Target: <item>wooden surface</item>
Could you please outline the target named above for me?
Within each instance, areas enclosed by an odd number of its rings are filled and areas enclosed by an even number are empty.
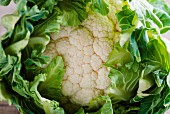
[[[19,114],[18,109],[17,111],[16,107],[12,106],[10,106],[5,102],[1,102],[0,105],[0,114]]]

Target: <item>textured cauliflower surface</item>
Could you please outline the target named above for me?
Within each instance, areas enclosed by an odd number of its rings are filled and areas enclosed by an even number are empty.
[[[109,7],[112,9],[107,16],[103,16],[99,14],[93,13],[89,13],[88,19],[83,22],[79,27],[63,27],[58,35],[52,34],[52,39],[45,52],[46,55],[53,57],[59,55],[63,57],[65,64],[66,72],[62,84],[62,94],[68,97],[71,102],[74,103],[79,104],[83,106],[88,106],[89,102],[93,99],[100,95],[104,95],[106,90],[110,84],[110,80],[108,76],[109,70],[102,64],[106,61],[109,54],[112,50],[114,44],[119,37],[119,29],[117,23],[116,16],[115,18],[115,13],[119,9],[116,9],[113,5]],[[121,2],[117,2],[119,6]]]

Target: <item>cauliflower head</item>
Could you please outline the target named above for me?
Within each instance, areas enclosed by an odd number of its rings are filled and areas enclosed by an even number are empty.
[[[119,7],[121,7],[122,3],[121,1],[116,2],[111,0],[109,8],[111,9],[107,16],[103,16],[100,14],[89,11],[88,17],[80,26],[76,27],[62,27],[58,35],[54,34],[56,33],[50,34],[52,38],[45,51],[44,54],[49,56],[52,58],[56,56],[62,56],[64,60],[66,71],[62,81],[62,94],[68,97],[71,102],[77,104],[84,106],[88,106],[90,101],[100,95],[105,95],[105,90],[109,87],[110,83],[110,79],[108,76],[109,72],[109,68],[108,68],[103,65],[107,60],[109,53],[112,51],[114,43],[119,40],[120,36],[120,30],[115,14],[120,10]]]

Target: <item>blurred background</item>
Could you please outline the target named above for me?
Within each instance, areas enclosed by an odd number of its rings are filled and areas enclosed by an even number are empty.
[[[2,101],[4,102],[0,102],[0,114],[19,114],[19,113],[15,107],[13,106],[9,106],[6,102]],[[2,6],[0,6],[0,19],[3,15],[7,14],[10,14],[14,12],[16,8],[15,4],[14,4],[12,1],[10,5],[6,7]],[[1,22],[1,18],[0,21],[0,36],[5,33],[5,29],[2,27]],[[167,33],[163,35],[163,36],[169,39],[170,41],[170,32]],[[169,110],[164,114],[170,114],[170,110]],[[170,4],[170,0],[165,0],[166,2]],[[169,45],[170,47],[170,44]]]

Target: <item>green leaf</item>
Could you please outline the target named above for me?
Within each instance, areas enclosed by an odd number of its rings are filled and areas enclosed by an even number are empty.
[[[169,29],[170,31],[170,18],[169,14],[168,14],[162,10],[161,10],[157,8],[156,7],[153,11],[157,16],[160,20],[162,22],[163,26],[161,29],[161,33],[164,33],[168,31]]]
[[[130,38],[130,48],[131,56],[135,57],[136,61],[139,62],[141,61],[141,57],[139,49],[135,38],[136,38],[135,34],[136,36],[135,32],[133,32]]]
[[[44,74],[40,74],[36,76],[35,77],[33,81],[31,82],[28,81],[23,79],[19,74],[20,68],[21,70],[21,66],[22,65],[18,64],[14,67],[14,71],[12,77],[11,83],[12,89],[20,95],[18,99],[21,97],[21,98],[18,102],[18,103],[21,107],[20,108],[21,112],[23,112],[24,113],[29,111],[30,110],[34,113],[42,113],[51,114],[51,112],[58,114],[59,113],[64,114],[64,110],[63,109],[59,107],[59,103],[56,101],[49,100],[45,98],[43,98],[40,94],[38,90],[39,83],[46,80],[46,75]],[[36,111],[35,109],[36,106]],[[9,79],[8,81],[10,81]]]
[[[50,42],[50,36],[48,35],[44,35],[40,36],[36,36],[30,37],[28,44],[24,50],[22,51],[23,55],[23,59],[26,60],[27,58],[31,58],[31,53],[32,55],[33,51],[37,53],[37,55],[38,55],[42,54],[45,50],[46,49],[46,45]]]
[[[158,104],[159,103],[159,99],[160,95],[156,95],[158,96],[149,96],[142,100],[139,112],[137,113],[140,114],[148,114],[150,109],[151,110],[152,110],[154,106]]]
[[[26,79],[30,81],[32,81],[36,75],[40,72],[40,68],[41,70],[44,66],[45,65],[49,63],[50,62],[50,58],[47,56],[43,56],[42,53],[38,53],[37,50],[33,50],[30,57],[26,58],[23,57],[24,68],[22,69],[24,70],[23,74]]]
[[[168,88],[165,92],[165,99],[163,99],[163,105],[166,107],[170,107],[170,89]]]
[[[16,57],[10,56],[8,54],[7,58],[1,58],[0,61],[0,80],[2,80],[4,76],[5,76],[13,69],[13,65],[16,63],[17,59]]]
[[[28,10],[27,5],[26,7],[27,3],[27,0],[15,0],[15,1],[17,4],[17,10],[19,15],[21,16],[25,15]]]
[[[59,2],[64,0],[40,0],[42,1],[36,0],[28,0],[28,3],[30,3],[29,6],[32,6],[30,4],[36,5],[40,8],[38,9],[45,9],[45,10],[50,12],[51,13],[52,13],[55,7],[58,3]]]
[[[136,72],[132,69],[129,69],[124,66],[121,67],[117,69],[113,68],[110,69],[110,71],[109,75],[108,75],[111,80],[111,84],[109,88],[107,90],[107,94],[111,97],[112,101],[112,103],[117,103],[123,101],[127,101],[131,99],[135,94],[136,90],[138,86],[138,82],[140,78],[141,73],[141,69],[140,66]]]
[[[147,75],[157,70],[161,67],[161,65],[159,61],[149,60],[147,60],[143,62],[147,63],[146,64],[144,71],[144,75]]]
[[[4,100],[8,102],[10,104],[11,104],[15,101],[12,100],[14,100],[8,90],[6,86],[6,83],[4,81],[0,81],[0,101],[4,101]]]
[[[19,55],[22,49],[23,50],[25,48],[28,43],[29,39],[30,33],[28,32],[23,40],[21,40],[7,47],[5,50],[6,53],[12,55]]]
[[[8,31],[4,36],[3,34],[1,41],[0,50],[2,57],[0,60],[0,64],[1,80],[2,81],[6,82],[5,88],[10,91],[6,91],[6,97],[1,97],[1,99],[12,99],[9,101],[14,103],[20,111],[22,113],[35,113],[40,114],[45,113],[49,114],[54,113],[59,113],[64,114],[64,110],[59,107],[59,103],[56,101],[50,100],[42,97],[38,90],[38,87],[41,82],[46,80],[46,74],[41,74],[40,69],[42,65],[47,63],[47,58],[44,56],[42,56],[43,50],[44,52],[46,46],[49,42],[50,38],[49,37],[49,32],[51,32],[53,28],[58,31],[60,30],[57,27],[45,26],[46,28],[41,29],[36,35],[32,34],[35,30],[35,23],[38,24],[41,20],[45,19],[49,12],[43,9],[39,10],[37,6],[29,7],[27,5],[27,1],[25,0],[20,1],[16,1],[19,15],[9,15],[4,18],[4,22],[11,19],[10,24],[5,24]],[[35,74],[30,74],[29,76],[28,70],[33,70],[31,71],[37,70]],[[62,71],[59,75],[63,75]],[[58,17],[58,11],[57,13],[57,19]]]
[[[139,109],[138,104],[130,104],[127,102],[122,102],[118,104],[114,104],[113,107],[113,114],[137,114],[137,113]]]
[[[160,87],[163,85],[163,82],[165,78],[167,75],[167,73],[165,73],[159,70],[157,70],[153,72],[155,80],[155,82],[159,88]]]
[[[168,31],[170,29],[169,24],[170,26],[169,22],[170,18],[170,7],[163,1],[165,0],[156,0],[158,1],[152,0],[148,0],[151,4],[150,4],[145,0],[138,1],[132,0],[130,3],[131,7],[133,7],[136,11],[136,13],[140,21],[142,22],[143,26],[147,27],[148,28],[153,28],[157,29],[157,33],[159,31],[160,33],[164,33]],[[152,3],[154,5],[151,5]]]
[[[60,100],[62,96],[61,91],[62,87],[61,89],[62,79],[63,77],[65,72],[64,67],[64,63],[62,59],[62,57],[55,57],[57,58],[53,58],[53,60],[51,62],[42,72],[47,74],[47,79],[39,85],[39,88],[38,88],[42,96],[44,96],[44,97],[49,99],[58,101]]]
[[[26,21],[24,17],[22,17],[19,22],[16,23],[16,21],[14,21],[12,26],[14,27],[15,25],[15,27],[14,31],[12,27],[10,27],[8,32],[13,32],[12,36],[13,34],[12,38],[9,38],[7,35],[7,38],[3,41],[2,42],[5,49],[5,53],[7,53],[11,55],[20,55],[21,51],[26,47],[29,41],[30,36],[33,28],[31,24],[27,21]],[[9,18],[10,18],[10,16],[6,17]]]
[[[84,110],[85,109],[81,108],[74,114],[85,114]]]
[[[26,15],[27,17],[27,19],[34,21],[39,21],[37,20],[48,18],[46,16],[48,15],[48,11],[47,11],[43,9],[39,10],[38,7],[39,6],[34,5],[36,6],[34,6],[28,11]]]
[[[2,17],[2,24],[7,30],[8,31],[13,31],[16,23],[17,23],[20,18],[21,17],[15,14],[9,14]]]
[[[59,106],[58,102],[52,101],[50,102],[47,101],[43,102],[43,107],[45,111],[46,114],[65,114],[64,110],[61,108]]]
[[[107,67],[113,66],[116,65],[114,66],[119,65],[121,66],[129,62],[130,60],[130,52],[125,49],[118,44],[117,43],[114,47],[114,49],[110,53],[106,62],[104,65],[109,66]]]
[[[161,64],[162,69],[163,69],[168,72],[169,72],[170,66],[169,62],[170,63],[169,55],[167,49],[165,45],[162,41],[163,40],[155,39],[151,41],[148,43],[148,48],[146,52],[144,53],[146,53],[148,58],[152,60],[159,61]]]
[[[44,35],[49,33],[54,32],[58,33],[60,29],[60,25],[62,22],[60,14],[59,16],[60,12],[59,9],[56,8],[54,11],[54,13],[48,15],[48,18],[44,19],[41,20],[34,25],[34,31],[32,35],[36,37],[37,36],[44,36]]]
[[[89,111],[91,109],[98,108],[97,106],[96,108],[96,103],[100,105],[102,104],[102,106],[98,111],[90,113],[86,113],[89,114],[113,114],[112,103],[112,102],[109,96],[99,96],[99,97],[91,101],[90,105],[89,106]]]
[[[164,33],[168,31],[169,29],[170,31],[170,26],[169,22],[170,18],[169,15],[170,17],[170,9],[169,5],[164,1],[166,0],[148,0],[150,4],[151,3],[155,8],[154,9],[154,13],[159,17],[162,22],[164,27],[161,29],[161,33]]]
[[[81,24],[83,20],[87,19],[87,15],[86,8],[87,3],[83,0],[65,0],[61,2],[58,5],[59,8],[62,12],[62,25],[67,26],[76,26]]]
[[[166,86],[163,91],[158,93],[159,94],[153,95],[151,95],[142,99],[139,112],[137,113],[142,114],[154,114],[152,113],[160,114],[164,114],[167,109],[168,111],[168,109],[170,106],[168,102],[169,98],[169,91],[170,89]]]
[[[6,6],[10,4],[9,3],[12,1],[10,0],[0,0],[0,5]]]
[[[40,1],[44,4],[41,5],[41,8],[46,8],[44,9],[48,10],[51,14],[54,8],[56,4],[57,5],[59,1],[63,1],[61,0],[46,0],[42,1],[44,0]],[[37,3],[36,2],[36,4],[37,4]]]
[[[122,32],[126,32],[130,30],[133,30],[136,25],[136,21],[137,19],[135,11],[133,11],[126,5],[127,6],[123,6],[121,11],[116,14],[120,28],[121,28]]]
[[[92,10],[92,11],[102,14],[104,16],[108,14],[109,12],[109,7],[107,3],[106,4],[104,0],[92,0],[90,6]]]

